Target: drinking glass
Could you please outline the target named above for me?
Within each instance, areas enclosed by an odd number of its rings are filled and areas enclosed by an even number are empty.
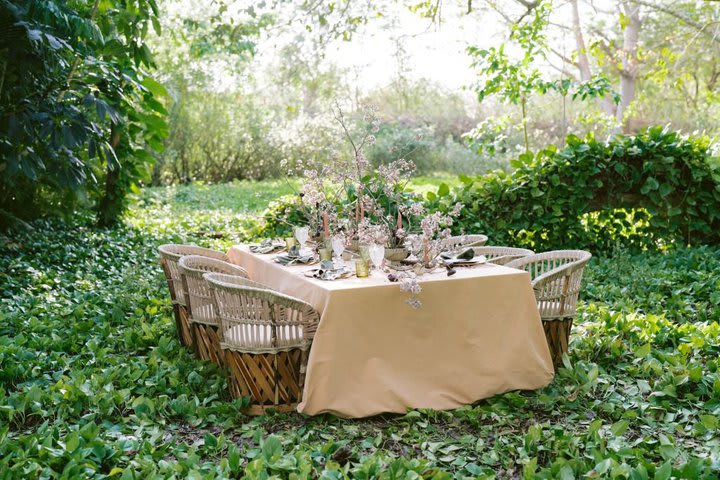
[[[355,259],[355,266],[356,276],[359,278],[363,278],[368,277],[369,273],[369,269],[368,265],[365,260],[361,259],[357,259],[356,261]]]
[[[299,253],[302,253],[305,244],[308,239],[309,235],[309,227],[297,227],[295,230],[295,236],[298,241],[299,245]]]
[[[370,260],[376,268],[380,269],[384,260],[385,248],[383,245],[373,244],[368,247],[368,252],[370,256]]]
[[[332,239],[332,249],[335,254],[337,258],[336,262],[338,267],[345,266],[342,258],[342,254],[345,249],[345,238],[341,235],[335,235]]]
[[[413,234],[407,236],[404,244],[405,248],[409,251],[410,255],[408,260],[417,261],[419,260],[418,256],[423,248],[423,238],[421,235]]]

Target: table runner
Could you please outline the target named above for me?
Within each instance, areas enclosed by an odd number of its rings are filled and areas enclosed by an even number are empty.
[[[409,408],[453,409],[507,391],[519,389],[536,389],[547,385],[553,378],[553,366],[527,272],[490,264],[469,268],[458,268],[455,276],[447,277],[444,271],[422,277],[421,308],[416,310],[404,302],[409,296],[377,270],[367,279],[353,278],[328,282],[304,276],[308,266],[283,267],[272,261],[275,255],[254,255],[244,247],[232,247],[228,253],[231,261],[244,267],[252,279],[307,302],[322,314],[310,353],[302,401],[297,410],[310,415],[327,412],[346,417],[364,417],[386,412],[404,413]]]

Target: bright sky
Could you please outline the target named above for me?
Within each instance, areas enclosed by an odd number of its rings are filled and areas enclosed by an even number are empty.
[[[497,13],[488,9],[475,11],[468,16],[465,11],[466,2],[444,1],[440,25],[432,24],[431,20],[412,12],[400,2],[391,2],[383,9],[384,19],[371,19],[361,32],[355,34],[350,42],[339,40],[330,45],[326,51],[328,60],[350,71],[354,83],[356,75],[360,90],[365,91],[388,84],[398,73],[398,40],[405,54],[405,73],[409,78],[430,80],[456,91],[471,84],[476,77],[465,49],[472,45],[486,47],[497,46],[507,40],[508,26]],[[552,17],[553,22],[571,25],[569,4],[557,2]],[[514,18],[519,18],[524,9],[512,0],[504,0],[497,3]],[[580,3],[581,18],[588,19],[597,14],[588,5]],[[566,33],[565,43],[568,47],[568,55],[572,50],[573,35]],[[612,10],[610,0],[597,0],[593,3]],[[483,7],[483,2],[475,2],[476,9]],[[553,42],[558,49],[562,39],[558,39]],[[512,53],[512,47],[508,45],[508,51]],[[305,34],[301,31],[294,34]]]
[[[431,80],[453,89],[458,89],[471,83],[475,77],[470,65],[470,59],[466,52],[467,45],[487,44],[504,29],[503,25],[488,25],[478,29],[477,17],[469,16],[448,19],[439,26],[431,24],[430,20],[420,16],[403,8],[398,8],[392,13],[393,19],[387,28],[378,28],[378,25],[370,25],[366,32],[354,37],[352,42],[340,42],[328,51],[328,56],[340,66],[349,68],[360,67],[361,88],[368,89],[387,84],[398,71],[397,51],[399,42],[406,56],[406,74],[412,78],[423,78]],[[500,43],[502,37],[498,36],[497,43]]]
[[[346,70],[349,82],[363,92],[389,84],[398,74],[398,44],[404,53],[404,74],[411,79],[426,79],[444,86],[456,92],[472,84],[476,77],[465,49],[471,45],[486,47],[501,45],[507,38],[508,26],[495,11],[476,11],[467,16],[463,10],[465,2],[444,1],[441,25],[433,24],[430,20],[410,11],[401,2],[391,1],[383,9],[384,17],[380,19],[374,18],[348,41],[337,40],[328,45],[325,54],[328,61]],[[272,29],[258,43],[258,54],[254,61],[256,73],[264,71],[276,61],[278,52],[282,47],[309,35],[305,30],[305,20],[290,21],[292,27],[283,31]],[[557,23],[570,24],[570,12],[567,4],[560,4],[553,13],[552,20]],[[219,89],[225,88],[242,79],[235,78],[223,78],[220,74],[217,79]],[[581,17],[587,19],[598,13],[591,11],[588,5],[581,2]],[[501,0],[500,4],[506,9],[518,8],[518,3],[508,0]],[[572,50],[572,38],[569,33],[565,40],[568,56]],[[238,9],[246,8],[248,3],[244,0],[231,4]],[[596,0],[594,4],[605,6],[609,5],[610,0]],[[197,6],[210,1],[206,7],[212,10],[213,0],[202,0]],[[512,18],[520,16],[522,9],[511,14]],[[484,6],[483,2],[476,2],[477,8]],[[187,10],[187,5],[181,2],[182,10]],[[225,16],[234,14],[226,11]],[[191,11],[184,14],[192,16]]]
[[[446,13],[440,26],[432,24],[430,20],[394,3],[388,8],[383,19],[371,19],[367,26],[353,36],[351,41],[338,40],[330,44],[325,52],[329,61],[348,71],[354,84],[356,80],[361,91],[365,91],[388,84],[398,74],[398,42],[405,53],[405,75],[413,79],[424,78],[456,90],[471,83],[475,77],[470,65],[470,58],[465,51],[468,46],[482,44],[487,46],[500,44],[507,33],[506,26],[487,17],[488,22],[479,24],[477,15],[466,16],[451,12]],[[269,42],[261,41],[258,61],[261,65],[271,61],[276,50],[285,42],[292,42],[294,35],[303,35],[302,29],[271,38]]]

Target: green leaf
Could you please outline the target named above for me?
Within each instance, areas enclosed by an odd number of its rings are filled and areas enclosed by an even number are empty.
[[[169,97],[168,93],[164,86],[149,76],[145,76],[142,81],[141,84],[146,88],[154,95],[157,97]]]
[[[441,183],[439,187],[438,186],[437,195],[440,197],[444,197],[449,195],[450,194],[450,190],[449,186],[445,183]]]
[[[536,478],[537,464],[537,458],[533,456],[523,467],[523,480],[532,480]]]
[[[614,436],[620,436],[627,430],[629,426],[629,422],[625,420],[620,420],[611,426],[610,430]]]
[[[635,353],[634,351],[636,357],[643,358],[650,354],[652,346],[648,343],[645,344],[635,349]]]
[[[271,434],[263,443],[262,448],[262,453],[264,458],[269,461],[282,455],[282,445],[279,438]]]
[[[669,480],[672,474],[672,468],[670,462],[665,462],[662,466],[655,471],[654,480]]]
[[[648,177],[646,181],[641,190],[643,193],[647,193],[647,192],[656,190],[659,188],[659,184],[657,180],[653,177]]]
[[[700,415],[700,420],[703,426],[709,430],[712,430],[717,429],[718,425],[718,417],[714,415]]]

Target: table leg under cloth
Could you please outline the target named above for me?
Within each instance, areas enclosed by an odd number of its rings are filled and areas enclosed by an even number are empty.
[[[305,277],[302,272],[311,267],[303,266],[284,267],[272,262],[273,255],[255,255],[240,247],[234,247],[229,252],[230,260],[246,268],[252,279],[310,303],[321,313],[321,320],[310,351],[302,403],[297,407],[300,412],[312,415],[327,412],[346,417],[363,417],[386,412],[404,413],[408,408],[453,409],[509,390],[533,390],[547,385],[553,378],[554,370],[527,272],[496,265],[484,265],[472,268],[460,268],[452,278],[443,272],[422,277],[421,309],[414,309],[404,302],[409,296],[377,270],[369,279],[351,279],[327,282]]]

